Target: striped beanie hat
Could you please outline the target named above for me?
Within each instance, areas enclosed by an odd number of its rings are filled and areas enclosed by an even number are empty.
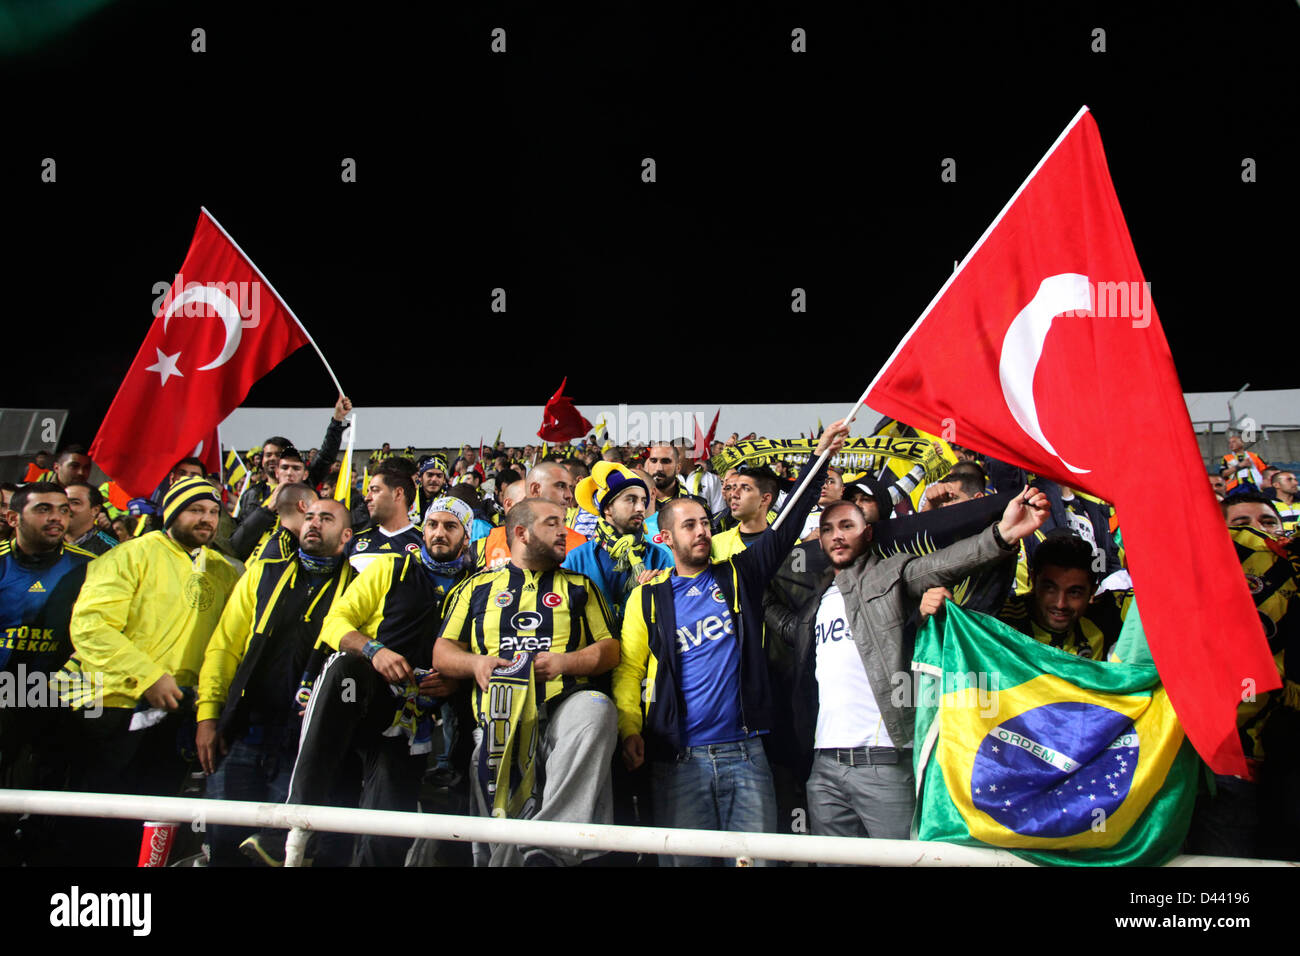
[[[208,500],[220,504],[220,500],[211,484],[206,478],[195,476],[188,476],[173,483],[164,495],[162,512],[164,528],[170,528],[178,515],[196,502]]]
[[[470,533],[473,521],[473,513],[471,507],[459,498],[448,496],[442,496],[432,501],[423,515],[426,523],[430,515],[437,512],[448,512],[458,519],[464,527],[467,537]]]

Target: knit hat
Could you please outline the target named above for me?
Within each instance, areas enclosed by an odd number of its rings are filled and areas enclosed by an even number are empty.
[[[154,515],[158,513],[156,505],[149,498],[134,498],[129,501],[127,511],[131,516]]]
[[[599,517],[603,508],[613,501],[616,496],[629,488],[639,488],[648,495],[649,493],[643,480],[621,463],[602,461],[594,464],[590,475],[579,482],[575,489],[575,499],[584,510]]]
[[[201,501],[212,501],[220,505],[220,500],[211,484],[206,478],[197,476],[188,476],[173,483],[164,495],[163,509],[164,528],[170,528],[179,514],[195,503]]]
[[[470,533],[473,520],[473,512],[469,505],[460,499],[449,496],[443,496],[433,500],[425,511],[423,519],[426,523],[430,515],[436,512],[446,512],[452,514],[463,524],[467,537]]]
[[[442,470],[445,474],[449,471],[445,458],[438,455],[428,455],[420,459],[417,468],[417,475],[421,475],[426,471],[435,468]]]

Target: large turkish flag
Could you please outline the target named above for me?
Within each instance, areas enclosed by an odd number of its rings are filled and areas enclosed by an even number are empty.
[[[149,495],[179,459],[193,454],[200,441],[211,444],[217,425],[242,403],[252,385],[310,338],[261,274],[204,208],[180,273],[158,307],[157,315],[108,412],[91,447],[90,456],[114,481],[136,498]]]
[[[1111,501],[1123,530],[1127,559],[1152,655],[1188,738],[1217,773],[1247,774],[1234,720],[1244,692],[1260,693],[1281,686],[1255,609],[1208,481],[1171,356],[1111,182],[1096,123],[1084,107],[912,327],[867,391],[866,402],[881,413]]]

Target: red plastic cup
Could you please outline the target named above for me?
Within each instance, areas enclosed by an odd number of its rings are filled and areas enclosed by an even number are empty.
[[[138,867],[165,867],[167,863],[179,824],[171,822],[145,821],[143,825],[143,832]]]

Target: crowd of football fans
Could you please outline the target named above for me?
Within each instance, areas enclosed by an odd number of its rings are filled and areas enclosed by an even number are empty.
[[[219,476],[194,457],[180,460],[150,498],[126,499],[111,481],[91,484],[92,462],[80,445],[36,455],[21,480],[0,487],[0,786],[499,815],[562,821],[909,839],[915,806],[913,711],[889,690],[908,669],[917,626],[952,600],[1067,653],[1105,662],[1132,600],[1119,518],[1107,502],[957,446],[934,446],[950,458],[944,478],[927,483],[915,463],[881,455],[856,471],[815,462],[820,451],[838,452],[849,426],[834,422],[803,461],[730,457],[742,436],[696,449],[688,439],[620,446],[594,434],[559,445],[393,451],[388,444],[345,467],[339,460],[350,402],[341,396],[319,445],[305,449],[281,435],[232,455]],[[1283,689],[1241,704],[1238,721],[1253,779],[1205,776],[1185,841],[1190,852],[1300,860],[1299,688],[1285,679]],[[1207,470],[1282,677],[1294,625],[1300,492],[1294,471],[1271,466],[1237,436]],[[313,865],[692,865],[722,862],[702,857],[601,854],[509,844],[475,846],[372,836],[320,835],[307,849]],[[141,847],[138,821],[0,816],[0,858],[8,863],[132,865]],[[212,825],[178,834],[178,846],[216,865],[282,865],[286,832]],[[905,424],[884,422],[879,433],[917,437]]]

